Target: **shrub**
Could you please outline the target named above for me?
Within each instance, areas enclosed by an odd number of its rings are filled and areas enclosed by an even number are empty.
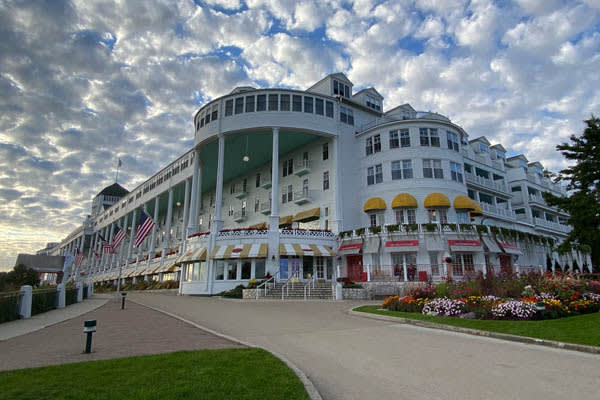
[[[382,306],[382,307],[392,311],[409,312],[415,312],[420,313],[425,305],[426,299],[421,298],[417,299],[411,296],[406,296],[402,298],[398,296],[387,297]]]
[[[0,295],[0,323],[9,321],[19,319],[19,293],[5,293]]]
[[[420,286],[416,287],[409,291],[409,293],[412,297],[417,298],[421,298],[432,299],[436,297],[436,287],[432,285],[427,285],[429,286]]]
[[[219,295],[228,298],[239,298],[239,299],[243,298],[243,289],[245,289],[244,285],[239,285],[234,288],[228,291],[224,291],[218,294]]]
[[[458,316],[464,312],[465,302],[461,300],[455,300],[444,297],[445,298],[437,298],[430,301],[425,304],[422,310],[423,315],[424,314],[436,315],[441,316]]]
[[[343,284],[343,288],[356,289],[362,289],[363,287],[362,285],[354,282],[348,282],[350,283],[345,283]]]

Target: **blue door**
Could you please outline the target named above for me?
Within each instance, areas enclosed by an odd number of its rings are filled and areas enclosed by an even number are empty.
[[[287,280],[288,278],[288,259],[286,258],[280,258],[280,279],[283,280]]]

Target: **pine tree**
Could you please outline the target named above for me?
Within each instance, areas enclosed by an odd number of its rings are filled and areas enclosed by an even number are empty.
[[[571,193],[568,197],[558,197],[548,193],[544,193],[544,198],[549,205],[558,207],[570,214],[568,222],[573,228],[566,240],[559,247],[560,251],[581,245],[591,248],[592,256],[592,263],[596,269],[600,266],[600,119],[592,115],[590,119],[585,121],[587,126],[581,136],[571,135],[569,143],[563,143],[556,146],[557,150],[561,152],[565,158],[574,163],[557,174],[556,181],[564,181],[568,183],[567,188]]]

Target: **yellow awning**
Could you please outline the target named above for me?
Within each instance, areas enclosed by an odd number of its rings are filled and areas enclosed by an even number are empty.
[[[470,213],[471,216],[479,216],[483,215],[483,212],[480,204],[474,201],[473,202],[473,209]]]
[[[363,208],[364,212],[366,212],[378,210],[385,210],[387,207],[385,201],[379,197],[375,197],[368,199],[365,203]]]
[[[320,218],[320,208],[318,207],[312,209],[297,213],[293,218],[294,223],[295,222],[308,222],[316,220]]]
[[[450,203],[449,199],[445,195],[440,193],[435,192],[430,194],[425,198],[424,203],[424,207],[428,208],[429,207],[450,207]]]
[[[414,207],[414,208],[418,207],[418,204],[415,198],[411,195],[407,193],[402,193],[400,194],[399,194],[393,199],[391,207],[393,208],[404,207]]]
[[[455,209],[464,210],[474,210],[475,208],[475,204],[473,200],[466,196],[460,195],[455,197],[454,203],[454,207]]]
[[[262,244],[249,244],[227,245],[215,246],[211,256],[212,259],[222,259],[245,258],[267,258],[268,244],[264,243]]]
[[[322,245],[304,244],[293,243],[289,244],[279,244],[279,256],[315,256],[319,257],[324,256],[328,256],[332,257],[335,256],[335,252],[330,246]]]
[[[280,227],[283,226],[291,225],[293,221],[293,216],[289,215],[290,216],[284,216],[279,218],[279,225]]]
[[[263,223],[260,223],[249,226],[249,228],[258,229],[267,229],[267,224],[265,222],[261,222]]]

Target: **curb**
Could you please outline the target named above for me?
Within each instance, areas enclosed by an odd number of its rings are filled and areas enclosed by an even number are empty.
[[[288,366],[296,375],[301,381],[311,400],[324,400],[312,382],[304,372],[291,361],[282,355],[272,351],[264,347],[256,345],[216,331],[186,319],[180,316],[155,307],[149,306],[140,302],[131,299],[129,300],[137,304],[162,313],[186,323],[197,328],[205,331],[216,336],[247,347],[263,349],[278,358]]]
[[[555,341],[514,335],[473,329],[460,327],[400,317],[388,316],[356,311],[350,309],[346,311],[350,315],[373,319],[406,324],[421,327],[448,331],[453,332],[517,342],[527,344],[531,344],[566,350],[582,352],[592,354],[600,354],[600,347],[584,345]]]

